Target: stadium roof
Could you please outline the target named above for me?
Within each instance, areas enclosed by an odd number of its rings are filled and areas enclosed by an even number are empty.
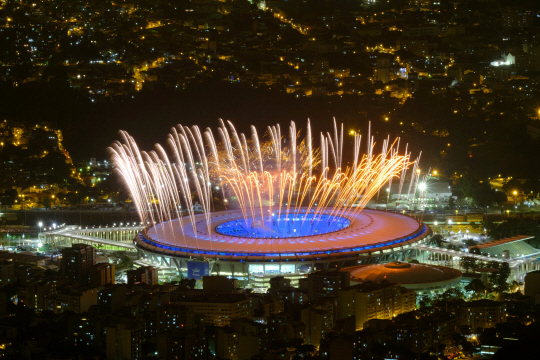
[[[332,254],[343,256],[364,252],[373,252],[405,245],[419,240],[430,233],[429,228],[410,217],[383,211],[365,210],[357,214],[350,214],[346,216],[351,222],[350,226],[341,230],[325,234],[301,237],[277,238],[249,238],[224,235],[215,231],[215,227],[225,222],[243,217],[241,212],[234,210],[211,213],[211,227],[207,226],[204,214],[195,215],[195,230],[191,225],[190,219],[176,220],[160,223],[139,234],[138,246],[150,251],[175,256],[191,256],[242,257],[263,259],[270,258],[301,258],[326,256]]]
[[[481,244],[472,246],[472,247],[476,247],[480,249],[485,249],[509,243],[531,239],[535,236],[519,235],[514,237],[499,239],[500,240],[495,240]]]
[[[380,282],[385,280],[393,283],[406,284],[422,284],[431,283],[461,278],[462,273],[458,270],[453,269],[441,266],[422,264],[415,264],[399,262],[391,262],[391,263],[371,265],[362,265],[347,268],[340,270],[350,272],[352,280]]]

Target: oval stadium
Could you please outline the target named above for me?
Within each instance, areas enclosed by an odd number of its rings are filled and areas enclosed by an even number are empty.
[[[163,222],[143,229],[135,238],[134,242],[142,258],[152,262],[163,262],[178,269],[189,269],[188,263],[200,261],[208,263],[208,273],[243,278],[252,282],[265,281],[265,278],[281,274],[295,280],[314,270],[332,268],[341,268],[369,262],[375,257],[391,254],[397,259],[405,257],[406,251],[414,244],[427,238],[431,233],[429,227],[408,216],[382,211],[365,209],[361,212],[332,220],[338,225],[316,226],[321,232],[304,234],[302,230],[306,220],[301,216],[279,217],[286,225],[276,222],[274,229],[265,229],[267,236],[262,236],[261,231],[251,224],[240,226],[239,222],[244,223],[242,211],[236,210],[209,213],[211,227],[207,226],[207,214],[195,215],[195,221],[186,218]],[[229,227],[240,229],[228,231]],[[253,230],[259,232],[249,234]],[[288,226],[288,230],[282,230]]]

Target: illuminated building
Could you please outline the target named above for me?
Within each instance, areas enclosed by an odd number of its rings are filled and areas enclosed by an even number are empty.
[[[90,282],[90,277],[92,272],[92,268],[95,263],[95,255],[96,257],[93,246],[81,244],[73,244],[71,248],[62,249],[62,274],[70,281],[79,283],[82,285],[88,285]]]
[[[90,276],[90,287],[97,287],[102,286],[108,284],[115,284],[115,268],[114,264],[106,263],[99,264],[95,264],[91,269]]]
[[[253,319],[254,309],[254,299],[246,297],[244,294],[221,294],[217,295],[206,295],[189,297],[175,304],[192,308],[194,312],[202,315],[204,320],[205,325],[225,326],[229,325],[232,319],[239,318]]]
[[[338,303],[339,305],[339,318],[342,319],[350,316],[354,316],[356,320],[356,329],[363,329],[364,323],[372,319],[390,319],[402,313],[415,310],[416,295],[414,291],[405,288],[397,284],[386,282],[373,283],[370,282],[362,284],[358,284],[339,291]]]
[[[159,144],[156,151],[141,151],[133,138],[127,132],[121,132],[122,142],[115,142],[110,149],[113,161],[130,191],[139,216],[146,226],[133,241],[145,261],[176,266],[181,272],[194,257],[214,260],[209,273],[247,279],[266,287],[270,276],[281,274],[291,279],[291,286],[296,285],[300,275],[309,273],[322,263],[338,268],[355,264],[360,257],[402,250],[430,235],[428,227],[412,218],[388,212],[365,210],[366,205],[392,177],[406,176],[409,167],[414,164],[413,177],[419,176],[416,171],[419,159],[412,161],[410,152],[403,155],[396,149],[398,143],[385,140],[382,154],[374,154],[374,138],[367,134],[368,154],[361,155],[361,136],[354,131],[353,165],[343,166],[343,127],[334,122],[334,136],[321,134],[320,148],[315,147],[309,121],[305,138],[301,139],[295,122],[289,123],[288,138],[278,125],[268,127],[272,139],[264,143],[253,126],[249,145],[244,134],[239,134],[232,123],[221,121],[218,133],[223,143],[216,141],[211,129],[202,131],[198,126],[173,128],[169,135],[170,155]],[[221,207],[228,205],[239,210],[214,211],[213,199],[219,199]],[[191,200],[194,193],[201,199],[197,204]],[[337,76],[347,75],[346,70]],[[246,155],[253,153],[253,160]],[[213,198],[212,191],[219,195]]]
[[[160,223],[139,233],[135,240],[143,259],[153,263],[161,263],[176,267],[180,270],[186,269],[190,257],[203,257],[215,260],[210,271],[211,275],[221,275],[239,278],[250,276],[250,280],[261,285],[269,286],[269,279],[277,275],[282,275],[292,280],[291,286],[298,285],[298,280],[314,270],[317,264],[338,264],[338,268],[355,265],[361,259],[377,254],[401,251],[429,236],[431,232],[427,226],[408,216],[375,210],[365,210],[360,213],[350,215],[351,224],[346,228],[325,234],[277,240],[267,239],[251,239],[216,232],[219,225],[242,216],[239,211],[212,212],[210,215],[213,226],[209,230],[204,222],[205,214],[194,215],[198,235],[194,236],[187,228],[188,222],[184,226],[184,235],[178,244],[176,239],[180,230],[178,221]]]
[[[396,261],[384,264],[365,265],[355,266],[343,269],[340,271],[350,275],[352,284],[367,282],[378,282],[387,281],[391,283],[398,284],[408,289],[413,290],[420,294],[433,292],[440,293],[444,292],[446,289],[459,284],[463,274],[458,270],[441,266],[422,264],[415,264]]]
[[[151,285],[158,285],[158,269],[154,267],[150,266],[143,266],[136,269],[127,271],[127,276],[128,284],[132,285],[137,283]]]
[[[127,320],[123,321],[119,321],[115,326],[106,326],[106,349],[107,359],[124,359],[129,360],[136,359],[140,359],[142,355],[143,329],[140,323],[135,320]]]
[[[316,301],[320,299],[338,297],[338,291],[344,288],[349,287],[350,283],[350,277],[348,273],[333,271],[318,271],[308,275],[308,290],[310,301]]]
[[[468,326],[471,331],[476,331],[477,328],[491,328],[496,326],[496,324],[506,322],[507,316],[506,304],[504,303],[486,299],[481,299],[463,304],[459,309],[459,326]]]

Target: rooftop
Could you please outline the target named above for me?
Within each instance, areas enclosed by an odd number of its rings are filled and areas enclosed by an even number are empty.
[[[441,266],[421,264],[413,264],[396,261],[387,264],[365,265],[355,266],[342,269],[342,271],[350,273],[352,281],[367,282],[365,281],[376,282],[387,281],[400,284],[427,284],[455,279],[457,280],[461,278],[462,274],[459,270],[457,270]]]
[[[477,245],[472,246],[481,249],[486,249],[492,247],[501,245],[530,239],[534,238],[534,236],[520,235],[512,237],[496,240]]]
[[[10,260],[14,262],[30,265],[36,265],[41,262],[44,262],[49,259],[48,257],[33,255],[17,253],[13,253],[6,251],[0,251],[0,260]]]
[[[204,218],[204,214],[196,215],[196,234],[191,226],[189,220],[185,217],[181,220],[160,223],[148,229],[146,233],[140,234],[138,245],[150,250],[172,255],[177,253],[183,256],[187,253],[213,255],[222,258],[227,256],[300,257],[325,255],[333,253],[362,252],[376,251],[401,245],[418,240],[429,233],[429,229],[412,218],[404,215],[381,211],[366,210],[348,215],[351,225],[345,229],[325,234],[301,237],[279,238],[248,238],[224,235],[216,232],[215,228],[221,224],[242,217],[242,213],[238,211],[224,211],[212,213],[211,222],[214,228],[209,231]]]

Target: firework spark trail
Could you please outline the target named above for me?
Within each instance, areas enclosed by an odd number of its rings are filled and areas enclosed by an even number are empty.
[[[407,171],[407,167],[403,167],[400,177],[400,178],[399,192],[398,199],[401,200],[401,195],[404,181]],[[406,156],[410,157],[410,154],[406,151],[408,151],[408,144],[406,144],[405,153]]]
[[[334,134],[321,135],[320,150],[313,149],[310,122],[306,125],[308,138],[299,143],[296,123],[290,122],[288,141],[282,139],[280,125],[268,127],[269,143],[261,143],[256,128],[251,125],[251,139],[249,143],[244,134],[238,133],[232,123],[221,120],[217,131],[221,140],[218,145],[211,129],[207,128],[203,134],[196,125],[190,128],[179,125],[171,129],[167,139],[171,152],[171,159],[163,147],[156,145],[155,150],[147,152],[139,150],[133,138],[124,131],[120,132],[123,142],[115,142],[111,147],[113,162],[130,190],[141,219],[152,226],[156,223],[176,219],[183,224],[182,212],[186,210],[186,219],[191,225],[193,232],[197,238],[197,229],[192,194],[196,194],[205,217],[207,230],[211,234],[212,183],[226,200],[226,187],[234,194],[247,229],[257,221],[263,229],[267,224],[278,223],[284,215],[286,219],[300,220],[300,229],[305,221],[309,221],[312,229],[316,231],[319,222],[324,218],[330,228],[342,227],[336,218],[360,212],[385,184],[391,184],[394,177],[400,177],[400,194],[406,169],[414,163],[414,168],[409,193],[418,177],[416,173],[420,156],[412,163],[406,146],[405,155],[399,155],[399,139],[391,143],[389,137],[383,141],[382,152],[374,157],[375,145],[370,123],[367,138],[367,153],[360,158],[361,135],[354,134],[353,166],[342,170],[343,156],[343,124],[339,128],[334,118]],[[318,177],[312,175],[316,164],[323,164]],[[288,226],[296,232],[297,223],[291,221]],[[331,152],[334,167],[330,169],[329,158]],[[277,219],[273,219],[274,209],[277,214]],[[315,159],[314,154],[321,157]]]
[[[358,159],[360,151],[361,145],[361,135],[355,133],[353,154],[354,159],[353,166],[353,171],[356,171],[358,164]]]
[[[388,207],[388,203],[390,199],[391,194],[392,182],[394,178],[395,177],[391,177],[388,184],[387,205]],[[393,158],[395,154],[399,152],[400,141],[399,137],[397,140],[397,144],[395,148],[392,148],[391,153],[391,158]]]
[[[420,177],[420,171],[417,166],[417,170],[415,176],[415,181],[413,187],[413,192],[412,199],[414,199],[416,195],[416,191],[418,190],[418,185]],[[421,155],[421,152],[420,155],[416,164],[419,165],[419,159]]]
[[[256,128],[255,126],[251,125],[252,136],[252,140],[255,145],[255,151],[257,155],[257,157],[259,161],[259,166],[258,171],[262,173],[264,171],[263,166],[263,162],[261,152],[260,144]]]
[[[418,157],[414,163],[413,169],[412,170],[410,182],[408,191],[407,196],[407,200],[408,200],[416,178],[418,174],[418,167],[420,159],[421,153],[420,151],[420,156]]]
[[[313,168],[313,160],[312,137],[311,130],[310,121],[308,118],[307,131],[308,151],[308,175],[311,179]]]
[[[279,124],[275,125],[277,126],[268,127],[269,133],[270,133],[273,147],[275,156],[275,159],[278,171],[281,171],[281,159],[282,155],[281,146],[281,132]]]
[[[296,174],[296,149],[297,151],[296,142],[297,137],[296,126],[294,122],[295,121],[291,121],[291,124],[289,128],[290,143],[292,160],[293,164],[293,173]]]

